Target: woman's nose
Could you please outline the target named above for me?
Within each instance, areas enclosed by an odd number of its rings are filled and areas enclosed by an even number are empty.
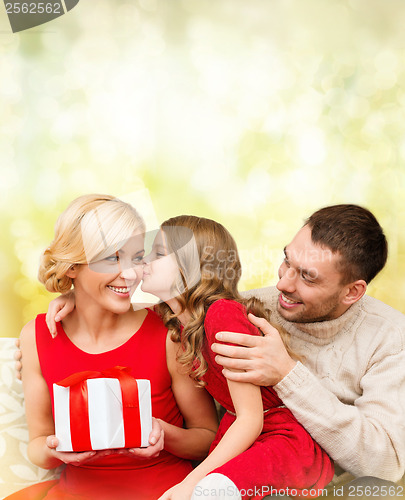
[[[137,274],[134,266],[133,266],[121,270],[121,274],[120,272],[121,277],[127,280],[137,281]]]

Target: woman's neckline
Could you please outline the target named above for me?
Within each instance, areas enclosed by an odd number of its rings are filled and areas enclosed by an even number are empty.
[[[108,350],[99,352],[92,353],[85,350],[75,344],[68,335],[65,331],[61,322],[57,323],[56,322],[56,326],[58,331],[58,335],[62,334],[69,344],[76,350],[83,354],[91,356],[98,356],[108,354],[113,352],[124,347],[136,337],[141,331],[144,327],[150,316],[151,311],[147,307],[147,313],[143,319],[139,327],[128,339],[118,346]]]

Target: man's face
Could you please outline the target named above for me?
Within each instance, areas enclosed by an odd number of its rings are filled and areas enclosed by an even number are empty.
[[[311,239],[311,230],[308,226],[304,226],[285,249],[285,258],[279,269],[279,281],[276,286],[280,292],[277,308],[280,315],[288,321],[304,323],[335,319],[345,312],[349,306],[342,303],[347,287],[340,284],[341,274],[337,270],[337,262],[339,258],[339,254],[334,253],[329,249],[313,243]]]

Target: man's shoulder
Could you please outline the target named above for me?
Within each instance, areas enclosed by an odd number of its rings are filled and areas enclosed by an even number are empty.
[[[401,337],[403,342],[405,342],[405,315],[387,304],[375,298],[368,295],[365,295],[362,300],[362,309],[365,315],[365,319],[373,325],[381,330],[389,329],[392,332],[396,332]]]
[[[398,323],[405,326],[405,315],[401,312],[397,310],[385,303],[369,295],[365,295],[363,299],[363,309],[367,315],[368,314],[378,316],[385,320],[389,322],[393,322]]]

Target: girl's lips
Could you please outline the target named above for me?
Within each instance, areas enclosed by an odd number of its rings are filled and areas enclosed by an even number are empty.
[[[279,301],[280,305],[284,308],[289,309],[296,307],[302,304],[302,302],[298,302],[294,301],[283,295],[283,293],[280,293],[279,296]]]

